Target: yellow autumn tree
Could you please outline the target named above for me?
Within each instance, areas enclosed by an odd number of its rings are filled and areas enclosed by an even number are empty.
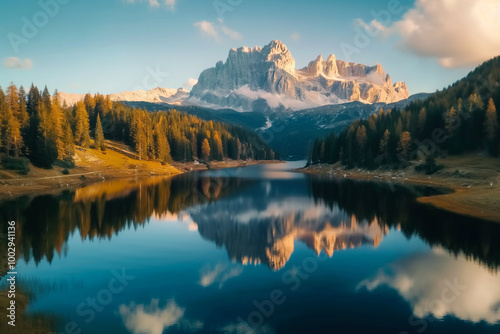
[[[210,150],[211,152],[210,146],[208,141],[209,140],[205,138],[202,143],[202,158],[204,161],[208,161],[210,157]]]
[[[406,131],[401,134],[400,140],[398,146],[398,150],[401,155],[407,160],[410,152],[411,144],[411,136],[410,132]]]

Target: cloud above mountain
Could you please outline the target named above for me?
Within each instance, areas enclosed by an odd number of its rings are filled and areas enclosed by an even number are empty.
[[[491,58],[500,55],[500,0],[453,1],[447,0],[417,0],[414,7],[405,13],[402,19],[391,24],[374,20],[368,24],[358,20],[362,27],[380,30],[385,35],[396,35],[399,40],[398,46],[417,55],[437,59],[441,65],[447,68],[453,68],[469,66],[475,66]]]
[[[200,21],[193,24],[199,31],[202,35],[217,42],[221,42],[228,37],[231,40],[239,40],[243,38],[241,34],[236,31],[231,29],[225,25],[222,19],[219,19],[214,22],[205,21]]]
[[[27,58],[25,59],[21,59],[17,57],[9,57],[4,61],[4,65],[6,68],[15,69],[28,69],[32,67],[32,62],[31,60]]]
[[[185,88],[187,90],[191,90],[194,85],[197,84],[198,80],[193,78],[189,78],[186,82],[183,83],[183,88]]]

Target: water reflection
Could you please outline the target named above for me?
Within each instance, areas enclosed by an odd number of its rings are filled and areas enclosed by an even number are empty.
[[[136,228],[148,222],[152,217],[156,219],[188,221],[190,230],[197,230],[202,237],[226,249],[230,259],[244,265],[262,263],[274,270],[282,268],[293,253],[296,240],[301,241],[318,255],[322,252],[332,256],[335,251],[367,245],[377,247],[391,228],[401,229],[408,238],[416,234],[433,246],[440,246],[456,255],[462,254],[495,270],[500,264],[500,245],[495,239],[500,233],[500,226],[444,213],[416,203],[415,196],[432,194],[436,190],[419,186],[394,188],[390,185],[301,176],[288,179],[280,171],[272,171],[277,175],[276,179],[260,179],[252,177],[223,177],[207,176],[217,172],[186,175],[170,179],[152,179],[142,182],[110,182],[88,187],[56,196],[40,196],[33,199],[24,198],[0,203],[1,225],[14,218],[18,223],[18,255],[28,262],[32,259],[37,263],[44,259],[50,263],[56,254],[65,256],[68,237],[77,232],[82,240],[110,239],[125,229]]]
[[[496,273],[479,266],[462,256],[452,259],[441,249],[434,249],[431,253],[417,254],[399,260],[382,269],[373,277],[362,282],[359,287],[363,287],[371,291],[382,286],[388,286],[397,291],[403,298],[409,302],[413,310],[414,315],[420,318],[430,316],[441,319],[447,315],[452,315],[461,319],[476,322],[485,321],[492,324],[500,322],[500,276]]]
[[[28,265],[19,265],[24,276],[42,277],[41,285],[51,280],[78,280],[80,286],[38,295],[28,312],[55,313],[73,319],[84,332],[103,333],[331,333],[333,327],[340,332],[418,332],[420,326],[408,329],[410,316],[440,318],[429,326],[428,333],[489,333],[499,321],[500,295],[498,269],[500,265],[500,225],[483,222],[446,213],[418,204],[414,197],[440,191],[420,186],[406,187],[301,175],[281,170],[279,166],[254,167],[248,169],[215,171],[185,175],[169,179],[149,179],[144,181],[108,182],[53,196],[41,196],[0,203],[0,228],[4,228],[7,220],[17,220],[17,257]],[[137,278],[89,324],[71,308],[97,293],[109,283],[110,272],[116,265]],[[246,321],[256,309],[255,302],[269,299],[270,292],[276,289],[286,292],[286,303],[276,307],[276,312],[257,328]],[[317,268],[305,278],[295,292],[283,278],[290,274],[299,277],[298,270],[306,259],[318,259]],[[5,259],[5,247],[0,247],[1,259]],[[353,321],[360,316],[367,321]],[[392,305],[381,309],[380,304]]]
[[[167,329],[174,326],[189,332],[195,332],[203,328],[203,322],[196,320],[192,320],[185,317],[185,309],[180,307],[173,299],[169,301],[162,308],[158,299],[153,299],[149,305],[137,305],[133,303],[129,305],[120,305],[119,312],[123,320],[127,329],[132,333],[137,334],[145,333],[152,334],[162,334]]]

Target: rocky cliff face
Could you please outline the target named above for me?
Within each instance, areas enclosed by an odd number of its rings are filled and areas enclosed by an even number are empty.
[[[332,54],[325,61],[321,55],[302,69],[295,69],[295,61],[287,47],[281,41],[273,41],[264,47],[231,49],[225,63],[219,61],[215,67],[202,72],[197,83],[193,88],[188,101],[194,104],[199,104],[214,108],[228,107],[243,111],[267,109],[278,110],[297,110],[327,105],[358,101],[366,103],[393,103],[410,97],[405,82],[393,84],[391,78],[379,64],[371,67],[339,60]]]

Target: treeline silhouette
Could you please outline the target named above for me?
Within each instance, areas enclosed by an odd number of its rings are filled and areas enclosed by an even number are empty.
[[[15,200],[1,202],[0,207],[0,227],[7,231],[7,221],[15,220],[17,225],[16,253],[28,263],[31,259],[37,264],[45,258],[50,264],[56,254],[63,256],[69,236],[75,234],[80,236],[81,240],[90,240],[109,239],[126,229],[137,228],[148,222],[152,216],[159,217],[167,215],[174,215],[185,209],[198,204],[209,203],[232,193],[238,188],[244,187],[246,181],[242,180],[227,183],[224,178],[193,178],[182,175],[173,179],[161,179],[156,183],[148,185],[135,184],[129,191],[115,197],[109,198],[109,191],[105,188],[91,196],[82,196],[75,192],[66,192],[57,196],[38,196],[32,199],[25,197]],[[7,250],[2,241],[0,254]]]
[[[332,133],[325,138],[316,140],[313,145],[310,158],[312,164],[324,163],[333,164],[338,162],[350,168],[357,167],[372,169],[384,165],[396,168],[407,166],[409,160],[426,160],[425,167],[428,172],[435,170],[434,157],[443,154],[455,155],[470,152],[486,151],[491,156],[498,157],[500,153],[500,116],[497,108],[500,104],[500,56],[481,65],[464,78],[446,89],[435,93],[426,99],[414,102],[402,110],[381,110],[367,119],[354,121],[339,134]]]
[[[91,137],[94,138],[93,148],[107,149],[103,139],[109,139],[121,141],[132,147],[140,159],[156,160],[165,163],[172,161],[192,161],[197,159],[204,161],[228,159],[239,160],[253,159],[264,160],[277,158],[275,152],[255,134],[241,127],[211,121],[207,121],[175,111],[150,113],[143,109],[131,108],[121,103],[111,101],[109,96],[87,94],[84,99],[73,106],[62,104],[57,91],[51,96],[46,86],[42,93],[33,84],[27,94],[22,85],[19,89],[12,83],[5,92],[0,87],[0,152],[7,156],[17,157],[21,156],[26,157],[36,166],[50,168],[57,160],[72,162],[76,145],[86,148],[91,145]],[[17,162],[4,158],[4,165]]]
[[[334,179],[325,183],[323,179],[311,177],[310,189],[315,201],[323,203],[332,209],[339,207],[358,220],[377,221],[380,227],[399,228],[408,239],[416,235],[432,246],[442,247],[455,256],[462,254],[468,259],[476,261],[493,271],[497,271],[500,267],[500,245],[496,241],[496,237],[500,232],[500,225],[474,219],[439,210],[430,206],[420,204],[416,201],[416,197],[436,195],[436,189],[424,186],[396,185],[363,181]]]
[[[27,262],[33,261],[37,264],[44,259],[50,263],[55,256],[64,256],[69,237],[75,235],[84,240],[110,239],[124,230],[135,229],[147,223],[152,218],[171,217],[193,206],[212,203],[197,214],[217,216],[215,210],[226,210],[227,206],[217,207],[216,202],[223,198],[234,198],[234,202],[242,200],[236,194],[254,197],[255,193],[245,192],[258,182],[250,179],[206,177],[199,177],[191,175],[181,175],[171,179],[161,179],[152,183],[132,183],[130,188],[113,192],[113,183],[100,185],[95,188],[85,188],[55,196],[39,196],[32,199],[27,197],[0,203],[0,228],[6,230],[7,221],[15,220],[17,225],[16,255]],[[382,228],[400,228],[408,238],[416,235],[431,245],[443,247],[455,255],[462,254],[496,271],[500,266],[500,244],[495,241],[500,232],[500,225],[479,221],[445,212],[417,203],[415,197],[436,194],[434,189],[422,186],[399,186],[395,189],[387,184],[346,180],[329,180],[311,177],[308,194],[318,203],[322,203],[333,212],[341,209],[358,221],[376,222]],[[267,242],[268,233],[254,234],[264,240],[252,240],[256,245]],[[204,236],[218,233],[223,231],[206,231],[207,226],[199,226]],[[1,242],[0,253],[5,252],[7,247]],[[234,229],[244,234],[245,229]],[[214,224],[215,229],[225,225]],[[265,232],[266,226],[257,228]],[[243,237],[237,234],[233,240]]]

